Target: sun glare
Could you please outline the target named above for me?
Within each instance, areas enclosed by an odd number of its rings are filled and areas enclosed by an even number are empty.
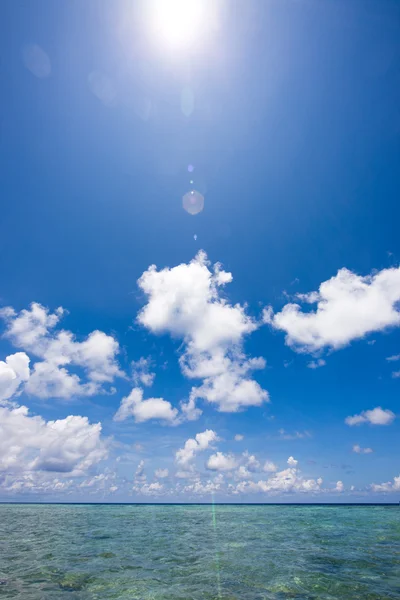
[[[157,41],[176,48],[187,48],[194,45],[204,31],[207,21],[206,0],[153,0],[151,8],[151,19],[153,24],[154,32]]]

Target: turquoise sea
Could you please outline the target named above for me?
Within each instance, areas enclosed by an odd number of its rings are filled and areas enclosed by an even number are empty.
[[[29,600],[91,599],[158,600],[220,600],[297,599],[386,600],[400,598],[400,506],[184,505],[4,505],[0,507],[0,598]]]

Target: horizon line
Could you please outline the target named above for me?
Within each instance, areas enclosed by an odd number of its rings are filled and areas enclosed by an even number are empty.
[[[0,501],[0,505],[19,505],[23,504],[30,505],[69,505],[74,506],[85,505],[94,506],[98,505],[109,506],[399,506],[400,502],[327,502],[323,503],[319,502],[267,502],[261,503],[251,502],[247,503],[221,502],[70,502],[12,501]]]

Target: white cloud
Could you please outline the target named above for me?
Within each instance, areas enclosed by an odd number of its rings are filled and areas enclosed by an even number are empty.
[[[210,404],[216,404],[220,412],[236,412],[248,406],[260,406],[265,402],[269,401],[268,393],[253,379],[248,376],[252,370],[265,367],[265,362],[262,358],[247,360],[238,355],[233,359],[217,351],[211,358],[198,355],[190,360],[190,367],[182,362],[184,374],[189,377],[204,377],[203,384],[199,387],[193,387],[189,400],[194,401],[199,398],[207,400]]]
[[[387,361],[391,362],[395,362],[400,360],[400,354],[396,355],[393,355],[386,358]],[[400,378],[400,371],[396,371],[392,372],[392,377],[395,378]]]
[[[54,397],[67,398],[78,395],[91,395],[102,392],[104,384],[113,382],[114,378],[123,376],[116,359],[119,349],[118,341],[100,331],[93,331],[81,342],[77,341],[73,333],[65,330],[54,331],[65,312],[60,306],[53,314],[46,308],[37,303],[32,303],[29,309],[25,309],[17,313],[11,306],[0,310],[0,315],[6,323],[6,335],[14,345],[42,360],[35,363],[25,388],[26,392],[42,398]],[[79,367],[83,369],[88,380],[85,384],[78,375],[69,371],[70,367]]]
[[[108,453],[106,444],[101,438],[101,423],[91,425],[86,417],[76,416],[68,416],[67,418],[54,421],[45,421],[41,416],[30,416],[28,409],[24,406],[16,408],[0,408],[0,470],[17,471],[55,471],[78,476],[84,474],[94,465],[106,457]]]
[[[297,459],[296,461],[292,456],[290,456],[287,461],[287,464],[291,467],[296,467],[298,463]]]
[[[146,483],[140,486],[136,486],[133,488],[137,493],[145,495],[156,496],[158,495],[164,491],[164,485],[158,482],[155,482],[151,483]]]
[[[343,492],[344,488],[344,485],[342,481],[337,481],[336,485],[335,490],[336,491],[340,493]]]
[[[368,447],[364,448],[360,447],[360,445],[356,444],[353,447],[353,452],[360,454],[368,454],[373,453],[373,451],[372,449]]]
[[[249,479],[251,476],[251,474],[249,470],[243,465],[241,465],[238,469],[235,474],[236,477],[240,479]]]
[[[210,456],[206,464],[207,469],[211,470],[220,471],[231,471],[237,467],[237,462],[235,458],[232,454],[224,454],[221,452],[217,452]]]
[[[391,411],[387,409],[383,409],[380,407],[373,408],[375,409],[364,411],[358,415],[350,416],[345,419],[345,423],[350,426],[355,426],[366,423],[370,423],[372,425],[390,425],[395,418],[395,414]]]
[[[400,267],[385,269],[364,278],[344,268],[338,271],[337,275],[320,285],[319,291],[301,295],[299,300],[311,303],[318,303],[315,311],[302,312],[299,304],[289,303],[282,310],[274,316],[269,306],[264,312],[264,322],[286,332],[286,343],[296,351],[305,352],[315,352],[324,348],[339,349],[354,340],[362,338],[368,334],[400,325],[400,312],[397,305],[400,300]]]
[[[249,451],[245,451],[242,456],[245,462],[245,465],[247,469],[251,472],[256,472],[261,470],[261,466],[260,463],[255,456],[256,455],[250,455]]]
[[[219,439],[215,431],[211,430],[206,430],[206,431],[199,433],[193,438],[188,439],[185,443],[184,447],[178,450],[175,457],[176,463],[185,469],[189,467],[196,454],[208,448],[211,444]]]
[[[96,493],[100,491],[107,491],[111,489],[110,484],[115,480],[117,476],[115,472],[105,472],[93,476],[83,481],[79,484],[78,488],[84,488],[85,490],[90,489],[92,493]]]
[[[132,416],[138,424],[152,419],[164,421],[172,425],[178,423],[178,410],[172,407],[171,403],[161,398],[151,398],[143,401],[143,390],[140,388],[133,388],[129,395],[122,399],[120,406],[117,412],[114,416],[114,421],[123,421]]]
[[[31,472],[27,473],[17,474],[9,474],[0,479],[0,486],[2,491],[11,493],[12,495],[19,494],[43,493],[48,494],[63,494],[68,493],[74,485],[74,479],[68,479],[60,480],[59,478],[49,477],[49,473]]]
[[[91,383],[82,384],[78,375],[69,373],[66,368],[58,366],[50,362],[42,361],[44,362],[36,362],[32,371],[30,377],[25,386],[25,391],[29,394],[36,396],[43,399],[50,398],[59,398],[68,399],[74,396],[82,396],[95,394],[97,386]]]
[[[267,460],[264,465],[263,467],[263,471],[266,472],[270,472],[272,473],[277,471],[278,469],[278,467],[271,461],[269,461]]]
[[[236,492],[241,493],[269,493],[273,494],[282,493],[293,493],[298,492],[307,493],[316,493],[321,491],[322,479],[304,479],[297,468],[297,462],[291,456],[288,461],[290,467],[274,474],[266,480],[261,480],[257,482],[251,480],[240,482],[236,487]]]
[[[155,373],[150,371],[151,365],[151,359],[142,357],[137,361],[131,361],[132,372],[132,376],[135,386],[141,386],[151,387],[154,381],[155,377]]]
[[[391,481],[385,483],[379,484],[371,484],[370,488],[371,486],[372,491],[377,492],[386,492],[384,493],[391,492],[396,492],[400,491],[400,474],[398,477],[394,477],[393,482]]]
[[[146,481],[146,475],[144,471],[145,464],[144,460],[141,460],[138,464],[135,474],[134,480],[136,482],[134,483]]]
[[[209,271],[206,253],[200,252],[189,264],[182,264],[173,268],[158,271],[154,265],[144,272],[138,282],[139,286],[147,295],[149,300],[138,316],[138,321],[154,333],[168,332],[177,337],[184,337],[199,351],[209,351],[222,345],[240,342],[243,335],[255,330],[256,326],[250,317],[246,316],[241,305],[232,306],[219,297],[218,288],[232,280],[231,274],[223,272],[218,264],[214,266],[213,272]]]
[[[37,303],[32,303],[29,310],[24,308],[19,314],[11,307],[6,307],[0,310],[0,315],[5,321],[8,326],[6,334],[13,342],[15,346],[30,350],[40,345],[40,353],[44,353],[43,341],[48,336],[50,331],[56,326],[65,312],[62,307],[57,308],[54,313],[49,313],[48,309]]]
[[[237,434],[234,436],[234,440],[238,442],[243,441],[244,437],[242,434]]]
[[[5,361],[0,361],[0,404],[14,396],[20,388],[21,383],[28,381],[30,375],[29,366],[30,358],[22,351],[6,357]]]
[[[311,369],[317,369],[326,365],[326,361],[323,359],[316,359],[318,360],[314,360],[308,363],[307,367]]]
[[[169,475],[169,471],[166,467],[166,469],[160,469],[162,468],[155,470],[155,477],[158,478],[167,478]]]
[[[183,264],[158,271],[154,265],[144,272],[137,284],[148,297],[148,301],[138,316],[138,322],[156,334],[167,333],[184,340],[185,350],[180,362],[185,377],[203,379],[203,384],[192,389],[188,404],[182,406],[182,412],[192,419],[197,418],[201,412],[196,407],[196,400],[200,398],[215,404],[220,411],[229,412],[236,412],[247,406],[259,406],[268,400],[268,394],[248,375],[254,370],[266,367],[263,358],[248,359],[241,351],[244,337],[256,329],[259,325],[245,313],[245,308],[238,304],[232,305],[221,295],[221,288],[232,280],[232,275],[222,270],[218,263],[210,270],[205,252],[201,252],[188,264]]]
[[[182,418],[191,421],[197,420],[200,416],[203,411],[196,406],[196,400],[195,395],[191,394],[187,402],[182,402],[180,406]]]
[[[201,479],[197,479],[192,483],[188,485],[183,488],[183,493],[191,495],[200,495],[200,496],[212,494],[221,491],[224,483],[224,479],[222,473],[219,473],[214,479],[210,479],[204,482],[201,481]]]
[[[3,493],[9,493],[14,496],[17,494],[48,494],[60,498],[69,496],[74,493],[75,498],[79,496],[87,498],[89,496],[95,496],[99,494],[104,498],[106,494],[112,494],[120,489],[117,483],[117,473],[113,472],[106,468],[104,472],[86,478],[82,480],[83,473],[79,473],[76,477],[71,478],[72,473],[65,474],[63,473],[56,478],[51,471],[39,471],[9,472],[5,474],[0,474],[0,488]]]

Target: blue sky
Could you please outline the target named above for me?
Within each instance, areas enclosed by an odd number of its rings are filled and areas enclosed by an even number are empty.
[[[165,1],[168,7],[125,0],[57,3],[4,1],[0,9],[2,102],[0,129],[1,186],[0,255],[1,274],[0,407],[0,499],[4,500],[219,501],[397,501],[400,493],[399,436],[400,344],[399,193],[400,189],[399,4],[393,1],[252,0],[244,3],[188,0],[192,13],[178,0]],[[194,188],[205,197],[204,211],[192,216],[182,208],[182,196]]]

